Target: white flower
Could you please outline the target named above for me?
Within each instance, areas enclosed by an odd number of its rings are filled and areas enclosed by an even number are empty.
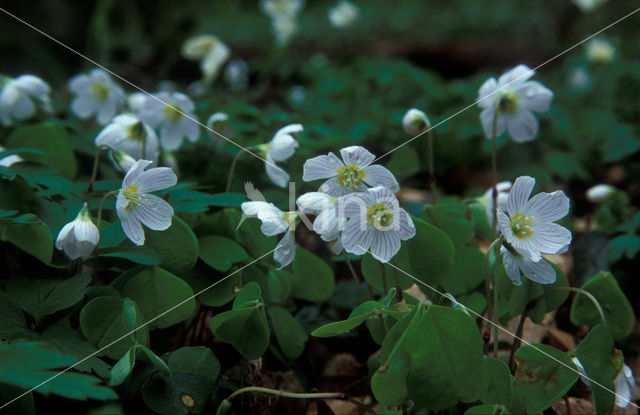
[[[615,56],[616,50],[614,46],[607,40],[600,38],[594,38],[587,42],[586,46],[586,55],[589,61],[600,63],[607,63],[612,62]]]
[[[224,63],[230,56],[230,48],[216,36],[205,34],[188,39],[182,46],[182,55],[188,59],[200,60],[200,67],[205,79],[207,83],[215,79],[220,69]]]
[[[604,201],[612,194],[616,192],[616,188],[610,185],[606,184],[599,184],[589,188],[586,192],[586,196],[589,201],[593,203],[599,203]]]
[[[538,130],[538,121],[531,111],[544,112],[548,110],[554,95],[552,91],[536,81],[527,81],[535,72],[524,65],[520,65],[503,74],[498,80],[491,78],[484,82],[478,93],[478,104],[483,110],[480,117],[485,134],[487,138],[492,138],[494,117],[497,111],[496,137],[501,135],[506,129],[516,142],[524,142],[534,139]]]
[[[280,18],[272,19],[272,29],[274,33],[276,39],[276,43],[281,46],[284,46],[289,43],[290,40],[297,31],[298,29],[297,21],[293,18],[285,17]]]
[[[396,193],[399,189],[399,184],[391,172],[386,168],[380,165],[370,165],[376,157],[362,146],[350,146],[340,150],[342,161],[333,153],[318,156],[308,160],[304,163],[303,181],[309,181],[323,179],[329,179],[320,187],[320,191],[335,196],[340,196],[355,192],[361,192],[367,189],[365,183],[370,186],[384,186]]]
[[[261,7],[264,13],[271,17],[272,29],[276,38],[276,43],[282,46],[286,45],[297,30],[297,25],[296,18],[304,6],[304,0],[261,0]]]
[[[274,252],[274,259],[281,264],[280,269],[290,264],[293,260],[295,256],[295,230],[298,216],[298,212],[283,212],[271,203],[260,201],[242,202],[241,209],[245,215],[251,217],[256,217],[262,222],[261,230],[267,237],[285,233],[277,245]]]
[[[591,74],[587,68],[581,65],[582,66],[577,66],[572,69],[569,74],[569,81],[571,86],[576,89],[580,91],[585,90],[591,86],[593,82],[593,78]]]
[[[227,83],[232,91],[241,91],[246,89],[248,84],[249,78],[249,69],[247,63],[243,60],[239,59],[236,59],[229,61],[224,70],[224,79]]]
[[[344,219],[340,220],[338,216],[337,205],[338,198],[319,192],[311,192],[304,194],[297,199],[296,203],[300,211],[305,214],[313,214],[317,215],[313,223],[313,230],[320,235],[321,239],[328,242],[335,241],[331,249],[337,256],[343,249],[340,239],[340,233],[344,226]]]
[[[522,274],[532,281],[542,284],[550,284],[556,282],[556,273],[554,268],[545,260],[541,257],[537,260],[533,260],[528,257],[526,253],[522,253],[514,248],[502,246],[500,251],[503,255],[503,264],[506,272],[514,285],[519,286],[522,284],[521,277]]]
[[[71,222],[66,224],[59,232],[55,245],[58,250],[63,250],[68,257],[72,260],[79,258],[85,259],[89,258],[91,254],[99,242],[100,236],[99,230],[93,222],[86,202],[75,219]]]
[[[615,379],[615,390],[616,394],[615,405],[622,408],[626,408],[637,395],[635,378],[630,368],[625,364],[618,374]]]
[[[512,184],[510,181],[504,181],[496,184],[496,189],[498,193],[496,200],[498,205],[498,209],[502,210],[506,209],[506,205],[508,197],[508,193],[511,188]],[[492,186],[490,189],[486,191],[482,197],[481,196],[480,201],[485,207],[486,215],[489,223],[492,228],[494,224],[493,188]]]
[[[221,144],[226,141],[220,135],[227,137],[233,134],[233,130],[229,122],[229,117],[227,113],[221,112],[216,112],[209,117],[206,124],[209,129],[214,131],[219,134],[208,131],[209,135],[213,141],[217,144]]]
[[[392,191],[380,185],[362,192],[352,194],[347,197],[338,199],[338,211],[340,217],[344,216],[346,220],[341,237],[342,245],[347,252],[360,255],[370,251],[379,262],[387,262],[400,250],[401,240],[407,240],[413,237],[416,231],[412,220],[407,212],[400,207],[397,199]]]
[[[130,111],[137,114],[142,111],[148,98],[148,94],[141,92],[135,92],[130,94],[127,98],[127,105]]]
[[[537,262],[541,258],[541,254],[555,254],[565,249],[570,244],[572,237],[570,231],[554,222],[566,216],[569,210],[570,202],[567,196],[561,190],[550,193],[541,192],[529,199],[531,193],[535,184],[535,179],[528,176],[522,176],[517,178],[507,198],[506,209],[498,210],[498,226],[506,242],[520,253]]]
[[[153,129],[142,121],[136,116],[132,114],[122,114],[117,116],[104,128],[100,132],[95,139],[95,146],[106,146],[114,150],[121,150],[135,159],[148,159],[157,162],[159,153],[159,148],[158,139]],[[142,154],[143,142],[145,147],[145,155]]]
[[[12,154],[5,157],[0,158],[0,166],[5,167],[9,167],[16,163],[23,162],[24,160],[23,158],[16,154]],[[1,153],[8,150],[1,146],[0,147],[0,153]]]
[[[124,178],[116,200],[116,209],[121,222],[124,233],[135,245],[143,245],[145,240],[142,224],[153,230],[165,230],[171,226],[172,218],[174,212],[172,207],[163,199],[150,193],[173,186],[178,182],[175,174],[170,168],[164,167],[152,168],[146,171],[144,169],[153,163],[148,160],[138,160],[127,173]]]
[[[50,88],[48,84],[36,76],[30,75],[21,75],[16,78],[8,80],[0,92],[0,120],[4,126],[11,126],[14,120],[24,120],[34,115],[37,108],[36,104],[40,104],[43,109],[50,110],[50,97],[49,99]]]
[[[347,0],[340,0],[335,6],[331,7],[328,11],[328,16],[331,23],[334,27],[341,28],[347,27],[354,23],[358,19],[360,11],[357,5]]]
[[[431,127],[430,121],[424,112],[414,108],[407,110],[404,116],[402,122],[404,130],[407,134],[416,135],[421,133]]]
[[[277,131],[272,139],[269,143],[257,146],[257,150],[262,154],[266,162],[265,167],[267,175],[274,184],[281,187],[285,187],[289,181],[290,177],[288,173],[281,168],[277,166],[277,162],[285,161],[292,156],[299,144],[293,136],[304,130],[302,124],[292,124],[284,127]]]
[[[131,167],[136,163],[136,159],[135,159],[128,154],[123,151],[119,150],[109,150],[109,157],[116,168],[120,171],[124,172],[128,172]]]
[[[160,141],[163,148],[170,151],[177,150],[181,145],[184,137],[193,142],[197,141],[199,134],[199,126],[197,122],[197,118],[193,113],[195,106],[189,97],[183,93],[175,92],[160,92],[153,98],[149,97],[146,101],[144,109],[139,114],[140,118],[155,128],[161,127],[160,134]]]
[[[71,102],[71,110],[78,117],[82,119],[87,119],[95,114],[96,120],[100,125],[106,125],[123,105],[125,101],[125,95],[124,91],[111,77],[108,73],[101,69],[97,68],[85,74],[79,74],[70,79],[68,83],[68,88],[76,95]]]
[[[606,2],[608,0],[573,0],[573,2],[580,10],[584,12],[588,12],[593,10],[595,9]]]

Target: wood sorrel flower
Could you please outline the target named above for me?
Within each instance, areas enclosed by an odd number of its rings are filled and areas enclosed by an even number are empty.
[[[342,252],[343,248],[340,238],[340,233],[344,226],[344,218],[340,219],[338,216],[337,205],[338,198],[321,192],[310,192],[304,194],[297,199],[296,203],[300,211],[305,214],[313,214],[317,215],[313,223],[313,230],[320,235],[321,239],[328,242],[335,241],[331,249],[334,254],[338,254]]]
[[[76,95],[71,103],[71,111],[78,117],[82,119],[87,119],[95,114],[96,120],[100,125],[105,125],[110,121],[125,102],[125,95],[124,91],[111,77],[108,73],[101,69],[97,68],[85,74],[80,74],[75,76],[68,81],[68,88]]]
[[[506,208],[498,210],[498,227],[504,238],[503,254],[503,264],[508,275],[517,286],[521,284],[520,276],[521,272],[531,280],[542,283],[551,283],[555,281],[556,275],[555,270],[542,258],[542,254],[556,254],[566,250],[571,241],[572,236],[570,231],[555,222],[568,214],[570,203],[568,197],[561,191],[550,193],[542,192],[529,199],[531,193],[535,184],[535,179],[527,176],[517,178],[507,198]]]
[[[589,201],[593,203],[599,203],[604,201],[612,194],[616,192],[615,187],[607,184],[599,184],[589,188],[586,192],[586,196]]]
[[[339,216],[345,216],[346,222],[341,237],[342,245],[347,252],[360,255],[370,251],[377,260],[384,263],[389,261],[399,250],[401,246],[401,240],[407,240],[415,236],[415,227],[408,213],[400,207],[397,199],[392,191],[384,187],[378,186],[359,193],[354,193],[342,198],[338,199],[338,208]]]
[[[505,210],[508,197],[508,193],[511,188],[512,184],[510,181],[504,181],[496,184],[496,189],[498,193],[496,199],[499,210]],[[493,192],[493,188],[489,188],[480,199],[480,201],[485,207],[485,212],[489,223],[492,228],[494,224],[494,213],[493,198],[492,196]]]
[[[192,142],[198,141],[200,131],[196,116],[193,113],[195,107],[191,99],[185,94],[178,92],[160,92],[155,95],[155,99],[150,97],[146,99],[143,109],[138,114],[140,119],[152,126],[154,128],[160,128],[160,142],[163,148],[170,151],[177,150],[181,145],[185,137]]]
[[[277,166],[277,162],[285,161],[292,156],[299,144],[294,136],[304,130],[302,124],[292,124],[284,127],[277,131],[270,142],[256,147],[256,148],[265,161],[265,169],[267,175],[273,183],[281,187],[285,187],[289,181],[290,177],[288,173],[281,168]]]
[[[178,182],[175,174],[170,168],[164,167],[152,168],[146,171],[145,170],[152,162],[148,160],[138,160],[129,170],[124,178],[116,200],[116,210],[121,222],[124,233],[135,245],[143,245],[145,240],[142,224],[153,230],[164,230],[170,227],[174,211],[170,204],[161,198],[150,193],[173,186]]]
[[[404,116],[402,122],[404,131],[408,134],[412,135],[416,135],[421,133],[431,127],[430,121],[424,112],[414,108],[407,110]]]
[[[23,120],[35,115],[38,103],[44,110],[50,110],[50,97],[49,99],[50,88],[48,84],[36,76],[26,74],[21,75],[14,79],[8,79],[0,92],[0,120],[4,126],[11,126],[14,120]]]
[[[496,132],[497,137],[507,130],[514,140],[518,142],[530,141],[535,138],[538,130],[538,121],[531,111],[544,112],[548,110],[554,95],[552,91],[544,86],[540,82],[527,80],[535,73],[525,65],[520,65],[503,74],[497,81],[493,77],[484,82],[478,93],[478,106],[483,109],[480,116],[484,132],[487,138],[492,138],[494,118],[497,113]]]
[[[310,181],[320,179],[329,179],[320,188],[321,192],[334,196],[342,196],[350,193],[366,191],[367,186],[383,186],[394,192],[399,191],[399,184],[391,172],[386,168],[380,165],[370,165],[376,157],[362,146],[351,146],[340,150],[343,161],[339,159],[334,153],[318,156],[308,160],[304,163],[303,181]]]
[[[213,35],[203,34],[186,40],[182,47],[181,52],[184,57],[188,59],[200,60],[200,68],[204,76],[205,82],[212,82],[217,76],[221,67],[230,55],[230,50],[228,46],[217,37]]]
[[[158,137],[151,127],[132,114],[122,114],[115,117],[97,136],[95,140],[96,146],[107,146],[114,150],[120,150],[136,159],[144,158],[157,162],[159,153]],[[143,144],[144,142],[145,154],[142,154]]]
[[[358,18],[360,14],[359,7],[353,3],[347,0],[340,0],[335,6],[331,7],[328,11],[328,17],[332,25],[337,28],[344,28],[349,26],[353,24]]]
[[[260,201],[242,202],[241,209],[245,215],[251,217],[256,217],[262,222],[261,231],[267,236],[272,236],[282,234],[284,235],[277,245],[274,252],[274,259],[281,264],[280,269],[288,265],[294,260],[295,254],[295,231],[299,214],[298,212],[283,212],[271,203]]]
[[[86,202],[82,208],[75,219],[71,222],[66,224],[60,231],[56,240],[55,245],[58,250],[63,250],[68,257],[73,260],[80,258],[87,260],[99,242],[100,236],[99,230],[93,222]]]

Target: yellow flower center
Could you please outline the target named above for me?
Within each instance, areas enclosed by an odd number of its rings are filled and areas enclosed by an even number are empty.
[[[519,101],[519,96],[513,91],[509,90],[505,90],[500,93],[498,100],[497,105],[499,111],[505,113],[513,113],[517,109]]]
[[[146,131],[142,122],[139,122],[129,125],[126,129],[128,136],[132,141],[136,141],[141,142],[145,140],[147,135]]]
[[[163,113],[164,117],[168,120],[172,122],[176,122],[183,117],[183,111],[180,105],[174,102],[164,106]]]
[[[289,226],[290,230],[291,231],[295,231],[298,214],[297,212],[284,212],[283,219]]]
[[[138,194],[138,188],[135,186],[128,186],[124,189],[120,191],[124,197],[128,202],[127,207],[126,205],[125,210],[130,210],[132,206],[139,205],[142,199],[142,195]]]
[[[109,97],[110,91],[109,89],[104,83],[100,82],[96,82],[91,85],[91,92],[94,98],[99,101],[104,101]]]
[[[386,228],[392,224],[393,215],[389,208],[382,204],[373,204],[367,211],[367,218],[368,222],[378,230],[382,230]]]
[[[361,181],[365,176],[364,171],[358,167],[354,165],[349,165],[341,168],[337,171],[338,177],[338,182],[340,186],[344,187],[348,187],[353,189],[357,188],[361,185]]]
[[[529,216],[523,216],[518,213],[511,218],[510,226],[513,234],[516,238],[520,239],[524,239],[533,235],[532,225],[533,219]]]
[[[191,396],[187,394],[183,394],[181,397],[182,402],[185,406],[189,408],[193,408],[195,405],[195,401],[192,396]]]

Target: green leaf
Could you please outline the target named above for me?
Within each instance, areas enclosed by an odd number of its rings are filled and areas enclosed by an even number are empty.
[[[178,349],[171,353],[168,359],[168,366],[172,372],[180,372],[196,374],[208,378],[211,382],[215,382],[220,374],[221,368],[219,361],[210,349],[202,346],[194,346],[192,347],[183,347]]]
[[[0,240],[9,242],[46,264],[50,264],[53,251],[54,241],[49,227],[33,214],[22,215],[24,223],[14,222],[15,223],[0,224]]]
[[[87,340],[98,348],[106,347],[103,351],[105,355],[113,359],[120,359],[134,344],[129,335],[129,331],[123,322],[125,319],[122,315],[124,311],[123,303],[124,299],[113,297],[98,297],[87,303],[80,312],[80,329]],[[136,306],[136,327],[140,327],[137,331],[137,340],[139,344],[148,344],[149,339],[148,330],[145,324],[144,318]]]
[[[164,415],[178,415],[192,413],[200,413],[204,412],[211,400],[214,390],[215,384],[206,377],[190,373],[176,372],[169,378],[158,373],[152,375],[150,379],[145,382],[142,388],[142,397],[145,403],[150,409],[156,413]]]
[[[8,345],[0,345],[0,381],[25,388],[33,388],[37,387],[36,391],[45,394],[52,393],[74,399],[85,399],[89,398],[102,400],[114,399],[118,396],[110,389],[103,386],[99,386],[100,380],[94,377],[70,372],[60,372],[77,361],[74,357],[64,355],[56,351],[47,349],[42,344],[34,343],[15,343]]]
[[[159,265],[170,272],[176,274],[181,274],[187,272],[193,268],[197,260],[199,248],[196,236],[188,225],[179,217],[174,215],[172,219],[172,224],[167,230],[161,231],[147,231],[147,239],[146,246],[151,248],[162,258]]]
[[[91,280],[90,274],[79,274],[66,280],[50,279],[38,279],[16,278],[9,280],[5,288],[6,292],[13,298],[16,305],[34,317],[37,323],[45,316],[72,306],[82,300],[87,290],[87,286]]]
[[[625,338],[632,332],[635,320],[633,310],[625,295],[621,290],[615,278],[609,272],[601,272],[584,283],[582,288],[593,295],[596,299],[604,312],[607,323],[611,328],[615,340],[620,340]],[[585,296],[580,294],[576,294],[571,307],[570,318],[573,324],[579,325],[594,326],[601,321],[597,309],[590,299]]]
[[[292,280],[291,295],[296,298],[313,302],[321,302],[327,300],[333,293],[335,285],[335,281],[333,272],[326,262],[317,256],[297,246],[296,247],[296,255],[292,265],[292,274],[294,278]]]
[[[481,392],[483,360],[483,343],[475,321],[465,313],[457,309],[433,305],[429,305],[426,311],[418,311],[418,321],[416,325],[407,329],[406,347],[410,356],[408,373],[406,382],[410,397],[416,404],[432,410],[440,410],[453,406],[459,401],[470,402],[477,400]]]
[[[621,124],[607,133],[606,139],[601,140],[604,152],[603,157],[603,162],[609,162],[618,160],[637,151],[640,146],[640,142],[637,137],[635,137],[632,126]]]
[[[593,396],[594,404],[597,414],[607,414],[613,409],[615,401],[615,395],[610,392],[615,390],[614,380],[620,368],[619,365],[624,361],[620,351],[615,349],[611,329],[607,326],[603,324],[598,324],[592,328],[588,334],[575,350],[575,355],[583,366],[587,376],[594,381],[591,385]]]
[[[454,261],[454,246],[452,242],[446,234],[433,226],[422,220],[416,218],[412,218],[416,228],[416,236],[403,243],[406,247],[410,263],[413,276],[423,282],[431,286],[435,286],[446,278],[451,272]],[[403,269],[403,271],[411,273],[411,271]]]
[[[501,360],[486,356],[483,357],[482,379],[482,388],[480,396],[480,400],[486,404],[493,404],[510,405],[512,388],[512,379],[510,371],[507,365]]]
[[[101,248],[96,251],[98,256],[103,257],[123,258],[142,265],[157,265],[161,263],[162,257],[154,250],[148,247],[140,246],[130,247],[123,247]]]
[[[425,207],[425,211],[423,218],[429,223],[445,232],[456,246],[460,246],[464,245],[470,241],[473,235],[474,229],[473,216],[468,206],[454,202],[442,202],[436,205],[429,205]]]
[[[517,366],[515,374],[512,400],[514,401],[511,408],[513,412],[521,412],[514,409],[521,407],[529,414],[542,412],[548,408],[566,393],[578,379],[577,369],[568,355],[550,346],[542,344],[533,344],[524,346],[518,349],[514,356]]]
[[[231,344],[238,352],[248,359],[255,359],[261,356],[269,345],[270,332],[258,284],[251,282],[244,286],[238,294],[232,310],[218,314],[210,320],[210,327],[215,337],[220,341]]]
[[[509,415],[511,414],[505,406],[501,405],[488,404],[486,405],[481,405],[472,407],[467,410],[463,415]]]
[[[375,301],[367,301],[361,304],[352,311],[347,320],[333,322],[322,326],[314,330],[310,335],[317,337],[332,337],[349,331],[360,325],[371,317],[380,314],[384,309],[384,305]]]
[[[485,255],[479,249],[472,247],[457,247],[455,250],[455,258],[452,270],[449,276],[442,281],[442,285],[446,291],[455,296],[471,292],[484,281],[484,265]]]
[[[612,264],[620,260],[623,256],[630,260],[634,258],[640,250],[640,237],[635,235],[625,234],[612,239],[607,245],[607,252],[608,262]]]
[[[121,291],[122,296],[130,298],[135,301],[141,312],[149,320],[159,317],[148,324],[149,330],[169,327],[189,318],[195,310],[194,294],[189,285],[179,278],[169,272],[157,267],[151,267],[145,269],[134,277],[129,279],[124,285]]]
[[[120,358],[112,368],[110,372],[110,379],[109,386],[117,386],[123,383],[132,371],[135,364],[135,349],[132,347]]]
[[[387,165],[387,168],[399,179],[410,176],[418,172],[420,167],[420,163],[419,158],[415,150],[408,146],[403,146],[396,150]]]
[[[247,252],[238,244],[234,241],[224,237],[211,235],[200,238],[198,241],[200,247],[199,256],[206,264],[219,271],[226,271],[230,269],[233,264],[242,261],[248,257]]]
[[[6,147],[11,148],[32,148],[40,150],[47,154],[25,153],[21,156],[22,158],[56,168],[61,175],[68,179],[73,179],[76,173],[77,167],[77,163],[63,127],[51,122],[44,122],[39,124],[23,126],[16,129],[9,137],[6,142]]]
[[[286,357],[292,360],[297,359],[302,353],[308,338],[308,335],[300,324],[288,311],[281,307],[272,305],[269,309],[269,314],[272,320],[274,333],[280,347]]]
[[[387,289],[395,286],[394,274],[398,274],[398,279],[400,286],[403,290],[412,286],[416,282],[414,280],[393,267],[389,264],[384,264],[375,259],[369,252],[362,256],[361,265],[361,271],[366,282],[374,288],[384,291],[383,274],[386,279],[386,285]],[[402,270],[410,274],[412,273],[408,250],[406,247],[402,247],[394,258],[397,267]]]

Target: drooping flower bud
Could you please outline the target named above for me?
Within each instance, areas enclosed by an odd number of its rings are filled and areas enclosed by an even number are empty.
[[[598,203],[602,202],[608,198],[612,194],[617,190],[613,186],[605,184],[598,184],[588,189],[586,193],[587,198],[590,202],[594,203]]]
[[[63,227],[59,233],[55,244],[57,249],[63,250],[68,257],[73,260],[78,258],[87,259],[92,253],[99,242],[100,234],[98,229],[91,218],[87,203],[85,203],[75,219]]]
[[[121,150],[112,150],[108,153],[110,158],[116,168],[121,171],[126,172],[135,164],[136,160],[128,154]]]
[[[403,125],[404,131],[408,134],[414,135],[419,134],[425,131],[431,127],[430,121],[429,120],[425,113],[417,109],[413,108],[406,112],[403,118]]]

